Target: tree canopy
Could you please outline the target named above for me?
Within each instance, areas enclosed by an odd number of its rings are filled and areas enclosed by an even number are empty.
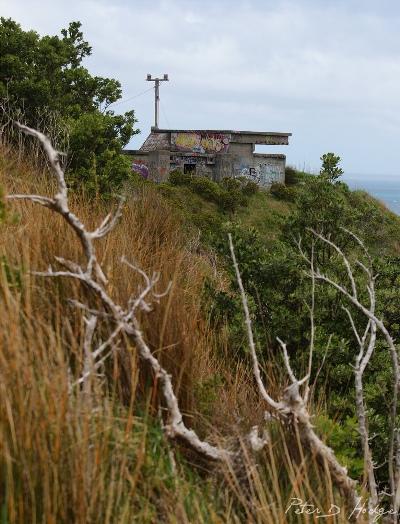
[[[134,111],[128,111],[121,115],[115,114],[110,105],[120,99],[123,94],[119,80],[92,75],[83,64],[84,59],[91,54],[92,48],[84,38],[80,22],[76,21],[70,23],[67,29],[62,29],[60,36],[41,36],[35,31],[24,31],[19,24],[11,19],[0,18],[0,25],[0,98],[7,98],[13,109],[19,111],[28,125],[35,127],[40,127],[38,116],[43,109],[57,113],[68,127],[70,140],[69,163],[69,183],[76,186],[83,183],[86,190],[106,194],[119,186],[130,173],[129,162],[120,152],[134,134],[140,132],[134,128],[136,121]]]

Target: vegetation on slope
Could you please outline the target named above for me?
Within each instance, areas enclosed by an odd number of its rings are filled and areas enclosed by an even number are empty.
[[[365,241],[379,275],[377,282],[379,315],[383,318],[393,337],[399,337],[399,319],[397,314],[400,298],[396,285],[400,276],[399,255],[400,219],[367,193],[360,191],[351,191],[340,179],[340,172],[327,173],[324,166],[332,167],[332,156],[326,155],[319,177],[298,172],[295,184],[287,186],[291,194],[274,187],[272,193],[256,192],[248,202],[229,213],[221,206],[211,205],[207,197],[200,202],[189,181],[181,200],[176,189],[160,190],[175,203],[180,202],[179,210],[186,222],[194,223],[201,232],[200,238],[205,248],[215,253],[219,271],[223,270],[228,277],[223,286],[207,281],[206,292],[211,323],[216,330],[226,326],[230,351],[246,361],[246,339],[236,281],[226,241],[227,232],[232,233],[245,287],[252,305],[253,321],[260,354],[279,359],[280,350],[276,341],[277,335],[286,342],[298,373],[305,369],[308,347],[310,343],[310,305],[312,281],[307,274],[309,269],[299,253],[298,238],[302,243],[302,249],[309,253],[313,250],[316,262],[321,269],[334,275],[342,282],[347,282],[346,270],[336,252],[320,242],[314,243],[310,228],[323,233],[337,243],[353,260],[362,254],[357,244],[347,231],[352,231]],[[360,459],[360,445],[354,408],[355,398],[353,367],[357,349],[347,315],[343,308],[350,305],[338,293],[319,283],[316,287],[315,302],[316,341],[313,375],[320,377],[314,394],[323,402],[325,415],[321,419],[321,428],[329,428],[330,440],[354,476],[362,475],[363,463]],[[379,350],[374,355],[366,375],[366,401],[370,407],[370,430],[375,435],[373,447],[383,464],[389,431],[389,416],[391,401],[391,362],[383,341],[379,341]],[[382,486],[386,486],[388,477],[384,467],[377,472]],[[357,283],[364,283],[361,269],[357,275]],[[357,320],[361,322],[361,316],[352,310]]]
[[[301,447],[276,424],[270,444],[260,459],[257,476],[250,458],[239,478],[228,471],[206,471],[182,450],[173,456],[160,427],[156,386],[138,373],[135,347],[127,361],[110,360],[98,385],[95,416],[85,408],[83,393],[68,394],[68,369],[81,365],[84,331],[83,316],[71,307],[68,298],[84,300],[83,291],[70,283],[46,281],[30,272],[46,268],[55,254],[75,258],[79,256],[77,243],[58,218],[31,204],[2,205],[1,246],[2,328],[2,379],[4,399],[1,412],[3,477],[1,491],[6,522],[45,520],[85,522],[146,522],[161,521],[220,522],[255,520],[259,522],[302,521],[302,517],[284,514],[293,497],[313,500],[320,509],[341,498],[326,475],[310,457],[303,461]],[[137,278],[119,264],[120,255],[126,254],[147,271],[161,270],[161,287],[172,280],[172,289],[150,315],[142,315],[148,342],[171,373],[188,423],[209,440],[225,442],[259,422],[263,414],[250,374],[241,309],[225,235],[231,231],[251,306],[260,357],[265,363],[272,383],[282,382],[275,336],[285,337],[296,369],[302,370],[309,337],[309,313],[305,304],[310,298],[310,285],[290,232],[301,234],[307,246],[307,225],[320,224],[344,241],[346,250],[356,253],[356,246],[349,242],[341,227],[349,227],[364,236],[381,269],[380,306],[395,333],[398,328],[398,296],[392,284],[398,280],[398,245],[399,219],[366,194],[349,191],[344,184],[302,174],[289,197],[246,189],[246,181],[234,182],[229,208],[222,196],[227,184],[188,180],[156,186],[138,178],[127,187],[128,197],[121,225],[101,246],[101,257],[108,271],[113,293],[123,301],[137,285]],[[316,356],[313,376],[320,375],[314,390],[315,425],[355,478],[362,479],[363,470],[354,411],[352,334],[340,307],[341,298],[322,287],[316,291]],[[366,389],[377,450],[386,440],[390,370],[385,351],[379,351],[371,365]],[[52,183],[46,171],[33,170],[10,150],[2,149],[0,170],[1,184],[7,192],[50,192]],[[89,224],[99,223],[109,204],[75,192],[72,205]],[[334,254],[314,245],[317,257],[334,272],[341,272]],[[388,479],[382,469],[379,477],[383,487]]]
[[[2,400],[0,412],[1,444],[0,462],[2,472],[0,488],[3,522],[239,522],[252,520],[257,507],[257,522],[285,522],[285,511],[293,497],[312,500],[321,507],[329,507],[336,496],[329,480],[312,459],[304,463],[298,443],[288,438],[277,425],[256,471],[251,460],[243,466],[242,477],[233,476],[231,471],[206,471],[189,456],[171,452],[160,426],[155,384],[147,383],[138,372],[135,347],[127,361],[110,360],[97,384],[95,414],[87,409],[83,391],[78,390],[71,396],[68,391],[68,370],[81,363],[84,331],[83,316],[69,305],[68,298],[84,299],[82,290],[69,283],[43,280],[30,272],[46,268],[55,254],[75,258],[78,246],[62,222],[47,211],[29,204],[7,205],[7,214],[0,228],[1,246],[1,374]],[[119,258],[122,253],[133,258],[148,271],[161,269],[162,283],[173,281],[172,291],[149,316],[143,316],[147,339],[173,375],[181,404],[191,425],[213,440],[228,439],[259,421],[262,412],[245,361],[233,357],[223,331],[212,328],[199,301],[206,278],[217,286],[224,286],[212,265],[214,258],[199,243],[194,228],[189,228],[158,190],[146,183],[132,188],[120,226],[102,245],[101,251],[114,294],[122,299],[137,285],[137,278],[120,267]],[[51,183],[46,172],[33,171],[8,151],[2,150],[0,177],[6,192],[39,190],[49,194]],[[99,223],[106,204],[75,194],[74,209],[91,224]],[[293,514],[293,522],[301,522],[297,516]]]

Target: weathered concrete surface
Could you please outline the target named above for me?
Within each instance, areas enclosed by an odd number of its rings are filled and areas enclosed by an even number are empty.
[[[165,181],[172,170],[178,170],[196,175],[207,176],[215,180],[220,180],[225,177],[245,177],[258,183],[261,187],[268,188],[274,182],[284,183],[285,177],[285,155],[254,153],[255,145],[287,145],[290,133],[255,132],[243,131],[219,130],[160,130],[152,128],[151,133],[138,151],[124,151],[132,157],[132,168],[143,176],[159,182]]]
[[[252,162],[247,165],[243,165],[242,163],[236,164],[234,167],[235,176],[243,176],[253,180],[258,183],[262,187],[270,187],[272,183],[285,183],[285,163],[286,159],[285,155],[271,154],[253,154]]]

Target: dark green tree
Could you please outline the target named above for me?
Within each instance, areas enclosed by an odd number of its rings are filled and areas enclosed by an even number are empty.
[[[21,113],[28,126],[40,128],[40,120],[38,116],[43,109],[55,112],[61,117],[70,130],[70,152],[68,176],[69,182],[76,186],[83,182],[88,190],[95,190],[104,194],[118,187],[130,174],[129,162],[121,153],[123,148],[137,131],[134,126],[136,122],[133,110],[117,116],[109,106],[121,98],[122,92],[120,83],[114,79],[93,76],[83,65],[83,60],[91,54],[92,50],[88,42],[84,40],[80,22],[71,22],[68,28],[61,31],[61,36],[41,36],[34,31],[24,31],[19,24],[10,19],[0,18],[0,98],[7,98],[13,110]]]
[[[322,166],[320,171],[320,175],[327,179],[329,182],[333,183],[337,181],[343,173],[343,169],[339,167],[339,165],[341,158],[330,152],[325,154],[320,158],[322,162]]]

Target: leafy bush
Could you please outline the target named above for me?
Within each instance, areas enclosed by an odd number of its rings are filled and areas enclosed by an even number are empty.
[[[184,174],[182,171],[178,170],[173,170],[175,171],[170,172],[168,179],[169,183],[176,186],[189,185],[192,179],[192,176],[188,174]]]
[[[245,194],[243,190],[244,186],[243,181],[239,179],[231,177],[227,177],[222,179],[221,184],[223,190],[221,194],[221,198],[220,205],[225,211],[232,212],[236,211],[238,207],[247,205],[248,201]]]
[[[296,195],[294,188],[285,186],[284,184],[278,183],[273,183],[271,186],[270,191],[273,196],[281,200],[285,200],[290,202],[294,202]]]
[[[342,464],[348,468],[350,474],[353,478],[357,478],[362,475],[364,468],[364,462],[360,453],[360,438],[358,428],[357,420],[353,417],[346,418],[342,423],[336,422],[324,415],[319,415],[314,421],[317,431],[326,438],[327,444],[334,449],[336,455]]]
[[[199,176],[201,177],[195,177],[191,179],[190,184],[191,189],[196,193],[208,200],[213,201],[218,204],[221,200],[221,186],[207,177]]]
[[[115,127],[115,117],[108,115],[100,115],[96,113],[85,113],[74,121],[70,137],[70,143],[72,155],[67,175],[68,184],[75,189],[83,186],[86,192],[103,195],[107,195],[120,188],[125,180],[129,179],[131,172],[131,162],[128,156],[122,155],[122,145],[123,141],[121,131]]]
[[[23,270],[20,268],[12,266],[5,255],[1,255],[0,258],[0,271],[3,272],[5,278],[10,289],[14,288],[18,290],[22,290],[22,278]]]
[[[225,177],[223,177],[220,183],[221,187],[228,191],[235,192],[239,191],[243,188],[244,184],[244,182],[243,178]]]
[[[335,155],[335,154],[330,152],[325,154],[320,158],[322,162],[322,166],[320,172],[320,176],[324,177],[327,180],[332,183],[336,182],[341,176],[343,173],[343,169],[338,166],[341,160],[340,156]]]
[[[256,192],[251,182],[243,184],[242,180],[229,177],[224,178],[220,183],[215,182],[209,178],[204,176],[192,176],[185,174],[178,170],[170,173],[168,182],[178,187],[184,185],[206,200],[213,202],[219,206],[222,211],[232,213],[236,211],[241,206],[246,206],[248,203],[247,196]]]
[[[238,208],[238,207],[247,205],[247,200],[245,196],[240,192],[236,192],[222,191],[220,195],[219,204],[223,211],[228,212],[234,213]]]
[[[248,180],[243,186],[242,188],[242,192],[247,196],[251,196],[255,194],[259,191],[259,187],[257,183],[253,181]]]

